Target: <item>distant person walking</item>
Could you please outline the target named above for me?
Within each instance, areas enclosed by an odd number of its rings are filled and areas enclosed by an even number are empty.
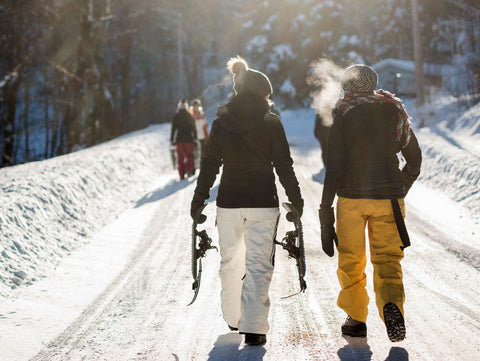
[[[176,145],[177,157],[177,167],[181,181],[186,178],[184,177],[193,175],[194,164],[193,159],[193,154],[194,142],[197,137],[196,128],[194,119],[188,110],[188,103],[186,99],[181,99],[178,104],[177,111],[173,117],[172,122],[170,140],[171,144]]]
[[[331,126],[327,125],[324,124],[324,120],[322,116],[318,113],[316,113],[315,118],[314,134],[318,141],[319,141],[322,153],[322,158],[324,166],[326,166],[326,160],[327,150],[328,138]]]
[[[208,123],[199,99],[194,99],[191,103],[190,112],[195,120],[196,129],[197,133],[197,139],[199,143],[199,149],[197,149],[195,159],[195,168],[200,168],[200,161],[203,154],[207,138],[209,134],[208,127]]]
[[[269,290],[273,272],[274,241],[279,214],[279,202],[275,182],[275,170],[290,202],[302,213],[303,203],[284,129],[278,116],[269,111],[268,99],[273,90],[266,75],[250,68],[244,59],[237,57],[230,59],[227,66],[233,75],[235,94],[229,103],[219,108],[207,141],[199,175],[191,206],[192,217],[209,197],[209,192],[222,165],[223,171],[218,189],[216,222],[218,227],[221,256],[220,274],[221,282],[221,303],[223,315],[231,330],[238,330],[244,335],[246,345],[260,345],[266,343],[266,334],[269,329],[268,317],[270,305]]]
[[[420,173],[421,153],[417,140],[410,126],[409,118],[401,101],[388,91],[376,90],[378,76],[373,69],[364,65],[353,65],[345,70],[341,79],[341,84],[344,94],[338,101],[333,111],[334,121],[329,135],[326,172],[321,204],[319,212],[323,250],[331,257],[334,253],[334,243],[338,243],[338,278],[341,288],[337,301],[338,306],[346,312],[348,316],[341,329],[344,335],[356,337],[366,337],[367,308],[369,301],[366,289],[366,249],[365,230],[367,226],[373,272],[373,282],[377,307],[391,341],[400,341],[405,338],[404,305],[405,298],[400,261],[404,258],[404,247],[408,246],[409,242],[403,219],[405,212],[404,197]],[[336,194],[338,194],[336,232],[334,226],[335,219],[332,205]],[[406,163],[400,171],[397,152],[403,153]]]

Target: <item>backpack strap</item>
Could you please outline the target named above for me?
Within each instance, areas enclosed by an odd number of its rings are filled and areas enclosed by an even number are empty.
[[[398,199],[391,199],[391,202],[394,215],[395,221],[400,237],[402,241],[402,245],[400,248],[403,250],[407,247],[411,245],[409,237],[404,221],[398,201]]]

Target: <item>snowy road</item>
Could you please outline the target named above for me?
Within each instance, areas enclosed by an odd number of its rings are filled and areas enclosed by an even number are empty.
[[[297,290],[298,283],[294,261],[286,257],[286,252],[278,248],[274,275],[270,293],[272,304],[267,345],[260,347],[245,347],[239,334],[230,332],[221,316],[219,300],[220,285],[218,275],[219,255],[210,250],[205,260],[201,290],[195,303],[186,307],[192,296],[191,286],[189,233],[191,224],[188,211],[196,180],[179,182],[175,170],[167,171],[156,183],[154,188],[114,222],[98,232],[87,246],[69,256],[52,274],[32,286],[22,289],[16,301],[0,303],[0,361],[49,360],[211,360],[306,360],[389,360],[475,360],[479,355],[480,307],[479,275],[480,251],[462,231],[462,225],[469,221],[445,200],[433,197],[429,203],[423,203],[430,191],[421,185],[414,185],[407,199],[407,223],[412,243],[403,262],[406,293],[406,315],[407,339],[394,345],[389,341],[374,304],[371,280],[371,266],[367,268],[368,290],[371,298],[368,323],[368,339],[343,338],[339,331],[346,315],[335,306],[339,288],[336,276],[336,258],[329,258],[321,250],[317,209],[322,189],[318,150],[308,147],[295,147],[296,137],[291,137],[295,167],[306,203],[303,218],[307,257],[307,293],[287,299],[280,298]],[[215,206],[211,205],[205,210],[208,217],[205,227],[216,243],[217,235],[214,226]],[[429,209],[436,206],[435,201],[449,220],[443,221]],[[282,214],[278,235],[283,235],[288,224]],[[477,224],[464,229],[479,231],[472,238],[478,237],[480,228]]]

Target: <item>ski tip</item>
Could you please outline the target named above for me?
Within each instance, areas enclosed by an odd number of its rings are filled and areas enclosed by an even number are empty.
[[[195,281],[193,286],[195,286],[197,287],[192,289],[194,289],[194,295],[191,301],[186,305],[188,306],[192,305],[195,301],[198,295],[199,287],[198,288],[198,283]]]
[[[297,292],[290,295],[281,297],[281,299],[287,299],[298,295],[305,292],[305,290],[301,290]]]
[[[187,307],[193,304],[196,298],[196,295],[191,301],[188,305],[187,303]]]

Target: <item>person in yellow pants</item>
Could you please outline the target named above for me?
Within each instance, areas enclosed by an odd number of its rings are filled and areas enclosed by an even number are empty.
[[[327,255],[334,256],[334,243],[338,251],[338,267],[337,274],[341,289],[336,304],[347,313],[347,318],[341,329],[344,336],[364,337],[368,334],[366,325],[369,299],[366,289],[366,248],[365,229],[368,233],[376,303],[380,316],[385,323],[388,336],[393,342],[405,339],[404,303],[405,299],[402,270],[400,262],[404,256],[403,248],[409,245],[403,221],[405,214],[404,197],[420,173],[421,153],[417,140],[410,126],[410,119],[400,99],[385,90],[376,90],[378,79],[376,72],[366,65],[356,64],[346,69],[341,80],[343,95],[337,102],[333,111],[334,120],[328,140],[325,181],[319,213],[321,228],[322,247]],[[336,229],[333,202],[338,195]],[[397,155],[400,151],[406,162],[401,169]]]
[[[373,281],[377,307],[380,311],[386,303],[395,303],[403,314],[404,292],[400,262],[403,258],[402,242],[397,230],[391,206],[390,200],[363,199],[352,199],[339,197],[337,204],[337,237],[343,241],[338,244],[339,262],[337,274],[342,289],[339,295],[337,305],[354,319],[366,323],[367,315],[367,307],[369,300],[366,289],[366,276],[364,272],[367,260],[366,251],[365,228],[368,227],[371,261],[373,265]],[[379,314],[383,319],[383,313]],[[400,200],[402,205],[404,200]]]

